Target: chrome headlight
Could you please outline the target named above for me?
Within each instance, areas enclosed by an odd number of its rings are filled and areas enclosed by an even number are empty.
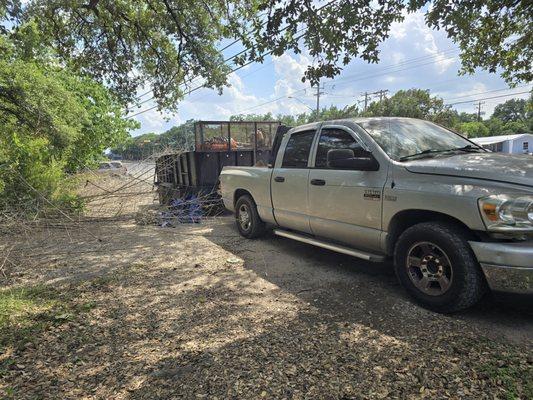
[[[493,195],[479,199],[479,206],[482,217],[486,226],[489,231],[533,231],[533,195],[501,195]]]

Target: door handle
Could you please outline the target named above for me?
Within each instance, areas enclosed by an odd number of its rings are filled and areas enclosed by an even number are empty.
[[[285,180],[285,178],[280,176],[278,176],[273,179],[277,182],[284,182]]]
[[[322,179],[313,179],[309,182],[313,185],[320,186],[324,186],[326,183],[326,181]]]

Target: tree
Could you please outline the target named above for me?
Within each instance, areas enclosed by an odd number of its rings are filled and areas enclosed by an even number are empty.
[[[503,130],[503,122],[498,118],[491,117],[490,119],[483,121],[483,122],[488,129],[489,131],[489,136],[494,136],[501,135]]]
[[[391,97],[378,102],[374,102],[370,104],[366,112],[363,113],[364,116],[389,116],[419,118],[433,121],[440,124],[451,127],[454,126],[457,119],[457,113],[451,109],[451,107],[445,105],[442,99],[430,95],[429,90],[415,89],[401,90],[397,92]]]
[[[474,122],[478,120],[478,117],[476,113],[470,113],[462,112],[458,114],[458,121],[462,123],[463,122]]]
[[[175,149],[186,150],[193,150],[195,143],[195,137],[194,126],[195,120],[191,119],[184,123],[170,129],[162,134],[159,141],[162,146],[167,146]]]
[[[135,160],[140,160],[155,155],[160,152],[167,151],[189,151],[194,149],[195,140],[194,131],[194,120],[187,120],[186,122],[177,126],[173,127],[161,134],[152,132],[134,137],[127,137],[110,150],[115,154],[121,155],[124,159]]]
[[[526,133],[530,132],[528,125],[523,121],[509,121],[503,125],[501,134],[517,134]]]
[[[497,118],[501,120],[505,123],[509,122],[524,121],[527,119],[527,113],[528,101],[524,99],[510,99],[502,104],[498,104],[495,108],[492,117]]]
[[[65,193],[61,191],[65,173],[75,171],[98,160],[102,155],[103,150],[125,136],[128,129],[138,126],[136,122],[122,119],[120,105],[104,86],[87,77],[80,76],[54,62],[51,52],[41,49],[32,50],[34,35],[24,36],[22,28],[17,39],[0,34],[0,166],[0,202],[4,205],[16,205],[43,201],[42,196],[48,199],[61,198]],[[28,32],[34,32],[30,25]],[[33,58],[37,53],[39,57]]]
[[[352,105],[341,108],[334,106],[329,106],[331,107],[321,109],[318,120],[331,120],[349,118],[353,118],[359,116],[359,111],[356,105]]]
[[[271,112],[264,114],[239,114],[230,116],[230,121],[274,121],[277,119]]]
[[[15,22],[16,17],[21,14],[21,0],[0,0],[0,34],[3,34],[7,33],[7,28],[3,24],[7,23],[11,23]]]
[[[136,102],[137,93],[148,81],[160,108],[172,108],[188,90],[203,86],[221,89],[226,83],[229,70],[253,61],[262,61],[266,54],[280,55],[288,51],[299,53],[306,49],[315,61],[307,70],[303,78],[315,84],[321,76],[334,77],[354,58],[377,63],[379,56],[379,45],[388,37],[393,22],[402,20],[408,12],[426,10],[426,22],[431,27],[445,30],[448,36],[460,46],[463,72],[472,73],[477,67],[494,72],[501,68],[503,77],[512,84],[533,79],[531,67],[533,46],[529,29],[532,10],[531,2],[526,0],[416,0],[405,1],[331,0],[327,2],[270,0],[196,1],[168,0],[89,0],[85,2],[66,0],[31,0],[21,5],[21,0],[2,0],[0,7],[0,25],[5,30],[16,30],[20,23],[35,20],[43,33],[43,43],[53,46],[70,67],[110,86],[123,102]],[[240,41],[245,48],[229,61],[217,48],[232,40]]]
[[[342,108],[333,105],[321,109],[318,118],[316,116],[316,111],[294,115],[289,115],[279,114],[274,117],[272,113],[260,114],[245,114],[233,115],[230,117],[230,121],[279,121],[283,124],[289,126],[295,126],[317,121],[324,121],[347,118],[353,118],[359,116],[359,111],[356,105],[346,106]]]
[[[489,136],[489,129],[481,122],[473,121],[471,122],[465,122],[461,123],[458,127],[459,132],[465,133],[467,137],[478,137]]]
[[[462,73],[474,73],[478,67],[494,73],[501,67],[502,76],[507,82],[512,84],[519,81],[530,82],[533,77],[531,66],[533,58],[533,44],[531,39],[530,24],[533,11],[533,4],[528,0],[411,0],[410,5],[412,10],[419,7],[429,6],[426,16],[426,22],[431,27],[445,30],[449,38],[459,45],[461,51]]]

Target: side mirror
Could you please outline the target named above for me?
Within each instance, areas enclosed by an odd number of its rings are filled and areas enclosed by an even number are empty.
[[[357,156],[354,155],[354,151],[350,149],[330,149],[327,154],[327,161],[328,167],[332,168],[353,170],[366,171],[375,171],[379,170],[379,164],[372,154],[366,150],[360,149],[357,150]]]

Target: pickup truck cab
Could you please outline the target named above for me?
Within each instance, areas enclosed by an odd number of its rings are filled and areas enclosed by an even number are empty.
[[[452,312],[466,308],[478,302],[489,288],[524,293],[533,293],[533,157],[526,155],[491,153],[456,133],[428,121],[406,118],[358,118],[308,124],[291,129],[275,138],[271,164],[267,167],[225,167],[220,174],[220,191],[225,207],[235,213],[238,230],[246,238],[256,238],[273,226],[275,234],[368,260],[379,262],[392,257],[398,279],[410,295],[425,307],[441,312]]]

